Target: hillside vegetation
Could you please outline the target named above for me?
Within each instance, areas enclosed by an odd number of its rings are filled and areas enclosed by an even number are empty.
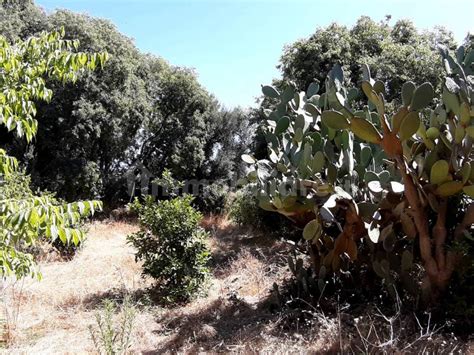
[[[474,211],[474,37],[469,35],[459,45],[443,27],[421,32],[407,19],[392,24],[389,16],[379,23],[362,16],[352,28],[333,24],[285,47],[278,66],[282,75],[261,88],[262,95],[255,107],[226,109],[199,82],[193,69],[178,67],[155,55],[143,53],[109,21],[60,9],[48,14],[29,0],[1,2],[0,13],[0,271],[2,277],[3,323],[2,343],[7,353],[92,352],[110,354],[183,352],[446,353],[468,353],[473,351]]]

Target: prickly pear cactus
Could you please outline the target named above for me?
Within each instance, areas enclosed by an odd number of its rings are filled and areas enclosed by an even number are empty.
[[[474,158],[472,150],[474,135],[474,51],[466,51],[461,47],[453,58],[446,49],[439,49],[447,74],[440,98],[434,98],[434,90],[430,83],[417,84],[410,82],[405,83],[400,94],[401,105],[395,110],[393,103],[387,103],[384,98],[385,84],[372,78],[369,68],[362,66],[363,79],[360,90],[344,88],[343,70],[336,64],[329,73],[323,89],[314,81],[305,92],[299,92],[291,82],[282,92],[270,86],[262,86],[262,93],[277,102],[272,109],[265,110],[265,136],[268,143],[268,159],[256,160],[250,155],[244,155],[242,159],[251,166],[247,179],[257,183],[257,194],[262,208],[284,214],[303,230],[302,235],[308,243],[314,268],[318,273],[320,269],[336,271],[348,263],[363,259],[389,286],[399,282],[414,293],[418,286],[410,276],[414,262],[419,261],[424,267],[426,276],[421,286],[432,296],[445,288],[460,256],[449,245],[469,234],[474,220]],[[368,255],[359,259],[361,250]]]

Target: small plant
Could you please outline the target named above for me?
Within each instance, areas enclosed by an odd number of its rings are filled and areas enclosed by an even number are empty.
[[[120,309],[120,313],[117,320],[113,318],[117,312],[117,306],[115,302],[111,300],[105,300],[103,306],[103,311],[96,314],[96,327],[89,326],[89,331],[95,347],[98,353],[110,355],[121,354],[126,354],[132,343],[132,334],[136,312],[129,297],[126,297]]]
[[[209,251],[204,241],[209,236],[199,225],[203,215],[191,206],[192,196],[177,197],[171,200],[161,201],[155,203],[149,195],[142,204],[136,199],[131,208],[138,212],[141,229],[128,237],[128,241],[137,249],[136,260],[143,261],[143,274],[154,278],[157,282],[157,288],[165,303],[170,303],[180,301],[187,301],[194,295],[202,290],[209,273],[207,265],[209,258]]]

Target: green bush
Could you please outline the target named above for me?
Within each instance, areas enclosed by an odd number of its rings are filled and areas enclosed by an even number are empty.
[[[342,67],[337,63],[329,73],[323,86],[313,81],[305,93],[290,83],[284,88],[263,85],[262,93],[275,104],[263,112],[267,119],[263,128],[268,145],[268,159],[257,160],[254,156],[244,154],[241,158],[252,167],[247,176],[249,182],[255,183],[259,191],[259,207],[284,215],[303,231],[315,275],[319,275],[320,291],[324,290],[325,280],[350,269],[361,270],[370,269],[382,279],[392,297],[398,297],[396,290],[421,299],[423,306],[439,302],[463,262],[472,262],[472,256],[459,250],[457,244],[470,241],[474,219],[474,164],[473,155],[474,123],[474,86],[472,80],[474,61],[474,50],[460,46],[453,57],[446,48],[439,47],[446,71],[442,92],[438,96],[429,81],[419,85],[409,81],[403,84],[398,101],[386,102],[387,83],[374,79],[367,65],[362,66],[361,89],[345,87],[346,77]]]
[[[196,197],[193,204],[197,208],[203,213],[208,214],[220,214],[224,213],[226,207],[227,199],[229,192],[228,187],[220,183],[214,183],[203,187],[202,191]]]
[[[259,231],[278,237],[282,237],[286,239],[296,240],[300,239],[301,234],[301,230],[295,229],[294,224],[282,215],[267,211],[259,207],[259,202],[255,194],[253,185],[248,185],[236,192],[233,202],[231,200],[229,211],[230,218],[235,222],[243,226],[247,226]]]
[[[193,208],[191,204],[193,200],[191,196],[178,197],[170,200],[155,202],[150,195],[145,200],[143,204],[136,200],[131,206],[132,210],[138,212],[141,230],[129,236],[128,240],[137,250],[135,257],[137,261],[143,261],[143,274],[154,278],[157,282],[157,288],[165,303],[187,301],[204,289],[209,273],[207,265],[210,253],[205,243],[208,234],[198,226],[202,218],[201,213]]]

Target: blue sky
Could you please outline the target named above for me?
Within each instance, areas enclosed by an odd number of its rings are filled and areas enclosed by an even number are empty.
[[[109,19],[116,25],[121,32],[134,39],[137,46],[143,51],[162,56],[172,64],[196,68],[201,83],[227,107],[253,105],[260,92],[260,85],[269,83],[280,74],[276,68],[284,45],[309,35],[319,26],[325,26],[333,22],[352,26],[360,15],[367,15],[378,21],[383,19],[387,13],[392,15],[392,22],[402,18],[410,18],[420,28],[424,29],[439,25],[445,26],[454,33],[456,40],[462,40],[468,31],[474,32],[474,0],[360,0],[356,1],[326,0],[175,0],[36,0],[37,4],[51,11],[57,8],[63,8]]]

